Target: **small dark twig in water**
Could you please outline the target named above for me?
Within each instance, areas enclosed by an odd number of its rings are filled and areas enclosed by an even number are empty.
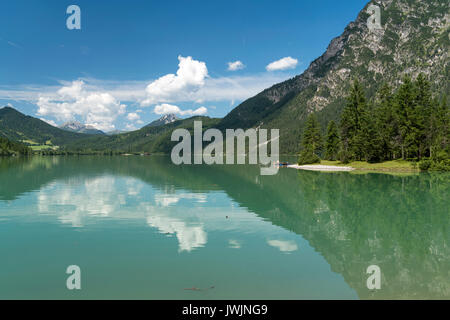
[[[204,289],[199,288],[195,287],[189,288],[184,288],[184,290],[197,291],[203,291],[211,289],[214,289],[215,287],[216,286],[211,286],[211,287]]]

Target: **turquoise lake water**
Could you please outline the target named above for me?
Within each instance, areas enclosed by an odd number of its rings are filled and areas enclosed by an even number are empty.
[[[259,166],[245,165],[217,166],[198,165],[174,166],[167,157],[149,156],[86,157],[35,157],[28,159],[0,159],[0,299],[387,299],[450,299],[450,175],[441,173],[404,175],[306,172],[283,168],[274,176],[260,176]],[[66,267],[77,264],[81,269],[81,290],[67,290],[66,285]],[[367,268],[372,264],[381,268],[381,290],[367,289]]]

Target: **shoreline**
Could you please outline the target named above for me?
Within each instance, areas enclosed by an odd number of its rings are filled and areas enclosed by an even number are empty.
[[[347,166],[342,166],[322,165],[289,165],[286,167],[299,170],[318,171],[339,172],[347,172],[351,171],[356,170],[355,168]]]
[[[354,174],[369,173],[401,174],[416,174],[424,171],[419,170],[418,166],[414,166],[413,163],[405,160],[393,160],[377,163],[369,163],[362,161],[354,161],[347,164],[344,164],[339,161],[321,160],[321,162],[316,164],[303,165],[292,164],[284,167],[287,167],[299,170],[319,171],[326,172],[350,172]]]

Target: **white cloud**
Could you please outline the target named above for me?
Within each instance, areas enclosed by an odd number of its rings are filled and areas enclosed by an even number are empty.
[[[140,117],[137,113],[133,112],[132,113],[128,113],[127,115],[127,119],[131,121],[135,121],[140,119]]]
[[[159,194],[155,195],[155,203],[163,207],[167,207],[178,203],[180,199],[180,197],[175,195],[171,196],[166,196],[162,194],[163,195]]]
[[[204,203],[208,200],[207,199],[206,195],[201,193],[180,193],[176,194],[156,194],[155,197],[155,203],[163,207],[167,207],[174,204],[178,203],[181,199],[187,199],[194,200],[199,203]]]
[[[229,243],[229,248],[240,249],[241,247],[241,243],[237,240],[231,239],[227,242]]]
[[[111,94],[99,91],[90,91],[86,90],[84,81],[78,80],[72,82],[70,85],[64,86],[51,96],[40,96],[37,102],[39,108],[37,114],[41,116],[49,115],[54,116],[57,120],[66,121],[75,119],[77,116],[82,118],[82,120],[85,124],[93,126],[98,129],[105,131],[109,131],[115,129],[114,122],[118,115],[125,113],[126,106],[117,101]]]
[[[57,127],[57,123],[56,125],[55,121],[46,119],[45,118],[41,118],[39,119],[53,126]]]
[[[204,103],[211,102],[228,101],[233,105],[238,102],[251,97],[276,83],[284,81],[292,77],[295,74],[285,73],[265,73],[243,76],[238,76],[220,77],[214,78],[210,77],[206,78],[204,86],[195,91],[172,96],[172,103],[185,102]],[[148,97],[145,89],[149,81],[116,81],[88,78],[80,78],[83,83],[83,90],[89,92],[100,92],[107,93],[119,101],[134,102],[140,103]],[[60,99],[58,92],[61,88],[61,86],[68,87],[72,86],[72,82],[61,81],[61,85],[55,86],[46,86],[30,84],[17,85],[13,86],[8,85],[0,85],[0,99],[18,101],[23,101],[35,104],[41,96],[49,98],[51,101]]]
[[[277,75],[265,73],[263,74],[257,74],[249,76],[237,76],[214,78],[208,78],[204,86],[194,93],[192,95],[193,101],[201,100],[210,102],[213,101],[242,101],[255,95],[265,89],[275,84],[288,79],[292,77],[292,75],[281,74]]]
[[[89,216],[107,217],[118,213],[121,206],[121,201],[120,197],[115,196],[115,178],[106,176],[95,178],[89,178],[82,180],[75,179],[71,182],[79,186],[79,193],[70,188],[59,188],[59,184],[54,182],[42,189],[38,196],[37,203],[39,212],[45,214],[52,212],[51,207],[56,205],[67,209],[54,211],[58,216],[58,218],[61,222],[70,224],[74,227],[82,227]]]
[[[170,190],[174,193],[164,193],[163,189],[156,192],[147,185],[138,179],[127,177],[115,177],[109,175],[89,178],[80,177],[64,181],[55,181],[48,184],[40,191],[37,200],[37,210],[21,210],[24,217],[28,217],[26,221],[36,221],[36,213],[42,214],[41,219],[50,219],[55,216],[59,222],[76,227],[95,225],[105,218],[111,221],[126,221],[155,227],[163,235],[176,237],[179,251],[188,252],[207,246],[208,232],[214,233],[243,234],[251,232],[260,234],[258,241],[266,239],[264,235],[271,235],[271,239],[281,239],[287,234],[285,230],[276,227],[255,214],[243,209],[231,202],[229,207],[222,204],[210,206],[215,203],[208,201],[209,197],[208,193],[188,192],[180,190]],[[291,240],[269,240],[270,244],[286,253],[297,250],[297,244]],[[223,245],[236,249],[244,247],[244,242],[232,237]],[[0,212],[0,219],[11,215],[7,208]],[[41,165],[57,166],[60,159],[54,159],[50,162]],[[224,217],[231,214],[230,218],[224,224]],[[86,233],[91,229],[87,228]]]
[[[137,119],[134,113],[140,116],[141,108],[127,115],[125,105],[119,101],[135,103],[147,106],[151,105],[157,114],[175,113],[182,116],[203,115],[207,113],[209,108],[203,107],[195,109],[182,110],[178,107],[166,107],[180,103],[192,103],[199,104],[219,102],[230,102],[230,107],[250,97],[275,84],[291,78],[294,74],[286,73],[263,73],[244,76],[209,77],[206,64],[189,57],[179,57],[179,69],[176,74],[167,75],[153,81],[144,80],[138,81],[131,80],[125,81],[107,80],[91,78],[83,78],[73,81],[60,81],[60,85],[38,85],[32,84],[12,85],[0,85],[0,100],[13,101],[23,101],[38,105],[37,115],[44,118],[53,117],[57,123],[76,120],[95,127],[106,132],[115,130],[115,123],[122,115],[124,120],[132,121],[136,124],[142,124],[141,118]],[[135,126],[128,124],[127,130],[134,130]]]
[[[155,113],[160,115],[173,113],[175,114],[179,114],[181,110],[180,109],[178,106],[167,104],[163,104],[155,106],[154,110],[154,114]]]
[[[205,79],[208,75],[208,71],[205,63],[200,61],[194,60],[191,56],[186,57],[178,56],[179,63],[177,73],[175,74],[168,74],[161,77],[149,84],[146,89],[147,98],[141,102],[141,106],[147,106],[153,104],[164,102],[170,102],[181,97],[186,97],[197,90],[205,84]]]
[[[242,62],[238,60],[239,61],[229,62],[228,63],[228,70],[231,71],[235,71],[240,70],[245,68],[245,66]]]
[[[203,106],[198,108],[194,110],[190,109],[186,110],[182,110],[177,106],[169,104],[163,103],[164,104],[156,105],[154,109],[154,113],[159,114],[157,115],[172,114],[187,115],[191,116],[198,115],[203,115],[207,113],[207,108],[203,107]]]
[[[270,240],[266,242],[271,246],[278,248],[280,251],[285,252],[290,252],[298,250],[298,246],[297,245],[294,241],[278,240]]]
[[[185,251],[189,252],[197,248],[206,246],[207,240],[207,234],[202,225],[193,225],[180,219],[180,218],[168,216],[162,212],[159,207],[147,207],[148,213],[147,222],[149,226],[157,228],[161,234],[175,234],[179,243],[179,252]]]
[[[125,126],[125,130],[128,131],[134,131],[139,129],[133,124],[127,123]]]
[[[23,48],[18,44],[16,43],[11,41],[7,41],[7,43],[11,46],[18,48]]]
[[[60,222],[75,227],[83,227],[98,219],[108,217],[112,219],[137,219],[146,221],[149,226],[157,228],[162,234],[175,234],[179,243],[179,251],[185,251],[189,252],[197,248],[204,247],[207,242],[207,235],[203,223],[195,214],[199,211],[190,212],[183,209],[186,215],[177,214],[160,206],[154,206],[137,200],[150,196],[145,191],[145,185],[136,179],[127,178],[126,185],[122,184],[123,179],[119,182],[116,178],[107,176],[84,179],[75,179],[68,184],[72,186],[77,186],[76,193],[72,187],[61,187],[60,183],[52,182],[40,191],[37,201],[38,212],[47,215],[55,214]],[[180,196],[202,200],[207,196],[193,195],[186,194]],[[125,204],[129,205],[132,203],[138,203],[134,210],[125,210]],[[56,206],[64,208],[64,210],[52,210]],[[115,191],[119,191],[119,197]]]
[[[273,71],[280,70],[293,69],[297,66],[298,62],[298,60],[293,58],[289,56],[273,62],[267,65],[266,68],[267,71]]]

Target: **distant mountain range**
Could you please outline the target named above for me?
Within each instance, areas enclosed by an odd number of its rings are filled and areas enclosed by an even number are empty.
[[[85,139],[75,141],[64,146],[66,149],[77,152],[85,150],[93,150],[104,151],[106,150],[126,152],[141,152],[164,153],[170,153],[172,148],[177,142],[171,142],[171,134],[174,129],[180,128],[184,128],[193,132],[193,124],[195,120],[202,121],[203,130],[216,126],[221,119],[217,118],[211,118],[203,116],[195,116],[187,119],[180,119],[163,125],[153,126],[148,125],[138,130],[112,135],[91,135]]]
[[[120,134],[128,132],[128,131],[119,130],[115,130],[107,132],[106,133],[98,129],[93,126],[83,124],[77,121],[71,121],[65,123],[62,125],[58,126],[58,128],[68,131],[87,134],[100,135],[111,135]],[[154,127],[161,126],[172,123],[176,121],[181,119],[174,114],[167,114],[162,116],[158,119],[145,126],[148,127]]]
[[[55,127],[42,120],[29,116],[25,115],[11,107],[4,107],[0,109],[0,136],[12,141],[20,142],[26,145],[36,145],[59,146],[61,150],[79,151],[94,150],[109,150],[129,152],[146,151],[165,153],[170,151],[175,142],[171,142],[170,135],[173,129],[181,127],[193,129],[193,121],[197,119],[202,121],[205,128],[211,127],[217,124],[220,120],[207,117],[193,117],[185,120],[179,119],[172,115],[164,116],[139,130],[128,132],[114,131],[106,134],[97,129],[86,126],[78,122],[70,122],[65,124],[60,127]]]
[[[58,127],[61,129],[68,131],[80,133],[89,134],[101,134],[101,135],[105,134],[103,131],[99,130],[94,127],[89,125],[85,125],[79,122],[75,121],[70,121],[72,122],[67,122],[60,126]]]

